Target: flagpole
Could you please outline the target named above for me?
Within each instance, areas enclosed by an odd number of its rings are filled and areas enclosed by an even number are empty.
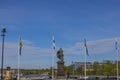
[[[21,37],[20,37],[18,50],[18,71],[17,80],[20,80],[20,59],[22,46],[22,42]]]
[[[18,71],[17,80],[19,80],[19,75],[20,63],[20,55],[18,50]]]
[[[118,49],[116,53],[117,53],[117,58],[116,56],[117,60],[117,80],[118,80],[119,73],[118,72]]]
[[[86,80],[86,48],[85,51],[85,73],[84,71],[85,75],[85,80]]]
[[[118,53],[118,49],[117,38],[115,42],[116,54],[116,62],[117,74],[117,80],[118,80],[119,76],[118,67],[118,60],[119,62]]]
[[[54,48],[52,51],[52,80],[54,79]]]
[[[55,42],[54,37],[53,35],[53,39],[52,48],[52,80],[54,80],[54,60],[55,48]]]
[[[19,43],[18,46],[19,44],[18,49],[18,69],[17,80],[20,80],[20,74],[19,76],[20,72],[20,41],[19,39]]]
[[[85,49],[84,50],[85,54],[84,52],[85,58],[85,72],[84,70],[85,76],[85,80],[86,80],[86,54],[87,54],[86,50],[87,46],[86,43],[86,39],[84,39],[84,45]]]
[[[84,44],[85,50],[84,48],[85,52],[84,50],[85,54],[84,52],[85,56],[85,73],[84,71],[85,75],[85,80],[86,80],[86,63],[87,59],[86,61],[86,55],[89,55],[88,52],[87,46],[86,39],[84,39]]]

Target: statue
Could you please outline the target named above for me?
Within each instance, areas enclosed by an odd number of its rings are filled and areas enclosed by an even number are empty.
[[[64,60],[64,56],[62,48],[60,48],[57,52],[57,56],[59,59],[59,60],[63,62]]]
[[[57,78],[61,78],[59,79],[65,78],[65,74],[64,65],[64,56],[62,48],[60,48],[57,52],[57,59],[58,57],[59,61],[57,61]]]

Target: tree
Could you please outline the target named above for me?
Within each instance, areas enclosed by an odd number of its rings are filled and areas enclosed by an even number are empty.
[[[84,73],[82,69],[82,67],[78,67],[76,70],[77,75],[83,75]]]
[[[107,61],[104,65],[104,69],[103,72],[104,70],[104,75],[112,75],[112,72],[111,74],[112,70],[113,69],[114,69],[113,65],[111,61]]]
[[[93,70],[93,75],[96,75],[98,73],[99,69],[99,62],[94,62],[93,64],[93,68],[94,72]]]

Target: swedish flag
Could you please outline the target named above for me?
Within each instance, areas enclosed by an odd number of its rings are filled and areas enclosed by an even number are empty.
[[[19,45],[19,53],[21,56],[22,45],[22,41],[20,36]]]

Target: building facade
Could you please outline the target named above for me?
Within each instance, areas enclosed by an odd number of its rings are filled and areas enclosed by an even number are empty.
[[[85,62],[72,62],[72,66],[73,70],[75,70],[79,67],[81,67],[83,70],[85,67]],[[90,62],[86,62],[86,69],[92,69],[92,63]]]

